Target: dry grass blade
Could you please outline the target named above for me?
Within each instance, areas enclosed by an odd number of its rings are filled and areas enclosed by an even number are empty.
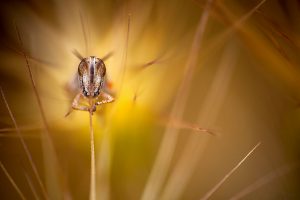
[[[215,124],[225,98],[228,93],[229,87],[235,67],[237,52],[235,47],[232,43],[226,47],[221,57],[218,68],[215,74],[211,84],[207,93],[203,98],[204,99],[200,109],[199,110],[198,119],[197,123],[202,123],[208,126]],[[189,181],[197,167],[200,159],[208,141],[211,137],[207,137],[207,134],[190,134],[187,142],[178,160],[169,176],[164,190],[162,193],[162,199],[170,199],[175,200],[180,198],[189,182]]]
[[[178,130],[174,129],[172,125],[173,121],[169,121],[157,155],[147,183],[146,184],[142,197],[143,200],[148,200],[157,199],[158,196],[166,177],[168,170],[170,166],[172,156],[174,152],[175,146],[177,142]],[[185,66],[184,76],[176,95],[175,101],[172,108],[171,114],[171,118],[181,120],[185,106],[188,96],[190,85],[194,72],[196,65],[197,57],[200,47],[202,43],[202,39],[208,19],[209,13],[213,0],[208,0],[205,9],[199,22],[197,28],[189,55],[190,55]]]
[[[18,134],[4,134],[0,133],[0,138],[18,138],[19,137]],[[39,138],[39,136],[35,134],[27,134],[22,137],[24,138]]]
[[[120,84],[118,92],[120,95],[123,87],[123,85],[126,71],[127,59],[128,50],[129,40],[130,29],[131,19],[131,14],[128,14],[127,26],[127,30],[125,44],[124,51],[122,59],[122,63],[120,75]]]
[[[48,66],[57,67],[58,63],[51,62],[47,60],[41,59],[33,56],[28,53],[26,53],[27,56],[30,61],[34,61],[34,62]],[[2,42],[2,45],[15,53],[20,56],[24,56],[23,55],[25,52],[24,53],[17,49],[18,48],[12,47],[4,42],[3,44]]]
[[[88,54],[88,40],[87,36],[86,29],[83,17],[81,12],[79,13],[80,17],[80,20],[83,33],[85,48],[85,52],[87,56]]]
[[[5,167],[0,160],[0,166],[3,171],[13,186],[14,188],[17,192],[22,200],[26,200],[25,196],[23,194],[16,184],[15,182],[8,172]]]
[[[24,127],[19,127],[19,130],[22,131],[33,131],[40,130],[40,127],[36,126],[22,126]],[[0,128],[0,133],[7,132],[16,132],[16,129],[14,128],[2,128],[1,130]]]
[[[39,198],[36,190],[33,184],[31,179],[27,173],[25,172],[24,171],[26,179],[31,190],[36,200],[37,200],[41,199]]]
[[[34,80],[32,70],[30,66],[28,58],[26,54],[22,52],[26,62],[26,67],[27,67],[30,78],[33,88],[37,101],[40,111],[42,117],[43,123],[47,131],[48,136],[49,134],[49,127],[46,118],[45,114],[41,101],[41,99],[38,92],[35,81]],[[23,44],[19,29],[18,28],[16,24],[15,27],[18,37],[20,44],[23,48]]]
[[[289,44],[294,45],[299,48],[300,46],[299,41],[295,35],[279,25],[276,21],[269,17],[264,13],[262,11],[258,10],[257,13],[261,15],[263,20],[267,22],[265,24],[269,26],[272,31],[273,32],[287,41]]]
[[[216,136],[217,134],[211,130],[203,128],[199,126],[195,123],[185,122],[187,121],[181,121],[174,119],[168,119],[170,121],[172,121],[172,126],[175,128],[187,130],[194,131],[198,133],[205,133]],[[167,120],[167,119],[163,119],[159,121],[159,125],[160,124],[163,126],[165,126],[167,122]]]
[[[261,5],[262,6],[265,2],[267,0],[263,0],[260,2],[253,8],[240,18],[236,21],[233,22],[225,31],[220,34],[209,43],[206,47],[206,51],[201,54],[200,56],[200,60],[205,60],[206,57],[209,57],[210,54],[216,50],[216,48],[223,44],[223,43],[228,40],[226,39],[230,36],[242,26],[255,12],[257,12]],[[224,9],[222,4],[216,4],[216,10],[219,10],[218,15],[222,14],[222,10]],[[227,23],[231,22],[230,19],[228,19],[226,18]],[[222,15],[223,18],[225,19],[226,16]]]
[[[267,0],[263,0],[261,1],[251,10],[238,21],[238,23],[235,23],[234,26],[236,27],[240,26],[241,22],[242,23],[255,13],[266,1]]]
[[[43,141],[44,155],[45,162],[47,162],[45,165],[47,171],[48,179],[52,181],[53,183],[48,185],[53,191],[52,193],[51,191],[52,198],[59,198],[61,192],[60,191],[59,185],[60,185],[58,180],[61,179],[63,183],[64,193],[65,197],[69,197],[71,195],[70,194],[66,186],[64,178],[60,168],[59,169],[59,164],[56,152],[50,135],[49,126],[47,122],[45,112],[42,105],[41,99],[34,80],[33,75],[29,61],[27,56],[22,50],[22,53],[25,59],[26,65],[30,79],[34,92],[38,105],[39,110],[41,115],[43,124],[45,131],[43,136],[46,138],[41,141]],[[15,28],[18,38],[20,44],[23,49],[23,43],[21,35],[19,30],[16,24],[15,23]]]
[[[297,65],[293,65],[280,57],[280,53],[274,46],[269,44],[269,41],[265,40],[265,36],[259,32],[250,25],[246,25],[242,28],[238,28],[238,33],[244,44],[249,50],[252,50],[255,56],[264,63],[263,68],[264,71],[267,72],[268,76],[272,76],[279,80],[276,82],[281,82],[282,86],[294,92],[295,97],[299,98],[300,94],[299,92],[300,82],[300,72]],[[236,17],[234,15],[224,4],[219,4],[219,7],[224,16],[232,20]]]
[[[92,112],[89,112],[90,126],[90,133],[91,157],[91,163],[90,180],[90,194],[89,199],[92,200],[96,200],[96,174],[95,155],[94,138],[94,133],[92,119]]]
[[[259,141],[259,143],[255,145],[243,159],[232,169],[214,186],[211,190],[204,195],[205,196],[200,199],[202,200],[206,200],[210,198],[220,187],[234,172],[238,169],[241,165],[255,150],[261,143]]]
[[[12,120],[23,148],[27,157],[31,167],[41,188],[42,190],[43,196],[47,199],[49,199],[45,188],[43,184],[37,169],[30,152],[28,148],[26,143],[25,142],[18,126],[14,116],[10,108],[3,91],[2,88],[3,87],[0,87],[0,91],[2,96],[2,98],[9,113],[11,120]]]
[[[231,196],[230,200],[237,200],[242,198],[246,196],[256,190],[260,188],[269,183],[275,179],[288,173],[292,170],[300,166],[298,165],[285,165],[287,166],[283,166],[275,170],[260,178],[252,184],[245,188],[241,191],[236,194],[232,197]]]

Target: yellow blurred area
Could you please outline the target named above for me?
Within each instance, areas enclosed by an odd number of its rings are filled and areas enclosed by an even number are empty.
[[[96,200],[133,199],[151,200],[202,199],[300,199],[299,183],[300,78],[299,57],[300,3],[296,0],[253,0],[249,1],[227,0],[193,0],[189,1],[169,0],[133,1],[57,0],[13,0],[1,4],[0,51],[0,85],[35,164],[42,183],[37,179],[2,97],[0,104],[0,199],[51,199],[88,199],[90,195],[90,134],[89,113],[75,110],[65,117],[79,89],[75,79],[80,60],[72,53],[76,49],[83,57],[94,56],[103,58],[111,54],[105,61],[107,71],[107,79],[112,86],[111,94],[116,98],[113,103],[98,106],[92,122],[95,138],[96,170]],[[31,81],[24,53],[27,55],[33,77]],[[19,30],[22,42],[18,38],[15,25]],[[34,93],[32,80],[35,84],[38,94]],[[40,96],[41,107],[37,104]],[[45,112],[45,122],[41,110]],[[256,144],[261,144],[252,152]]]

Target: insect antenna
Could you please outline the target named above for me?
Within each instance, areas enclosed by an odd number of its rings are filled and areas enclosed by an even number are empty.
[[[123,53],[121,70],[120,79],[119,93],[120,94],[122,89],[125,76],[127,61],[128,48],[129,40],[130,27],[131,21],[131,15],[129,12],[128,16],[127,25],[127,30],[125,44],[124,52]]]
[[[80,60],[84,59],[84,57],[75,49],[74,48],[72,52],[74,56],[75,56]]]
[[[110,57],[114,55],[114,53],[115,52],[111,51],[110,52],[105,55],[105,56],[100,59],[103,61],[104,61],[110,58]]]
[[[88,54],[88,40],[86,31],[86,27],[85,25],[83,16],[81,12],[79,10],[79,13],[81,25],[82,30],[84,39],[85,49],[85,53]]]

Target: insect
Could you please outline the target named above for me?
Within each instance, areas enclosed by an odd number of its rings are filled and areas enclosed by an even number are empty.
[[[96,111],[96,106],[103,104],[114,102],[114,98],[110,94],[105,91],[106,77],[105,79],[106,71],[106,67],[102,59],[98,58],[94,56],[90,56],[86,58],[81,57],[81,61],[79,64],[77,77],[78,75],[79,88],[80,90],[74,99],[72,103],[72,109],[76,110],[85,111],[89,111],[91,114]],[[80,104],[82,99],[84,100],[88,100],[89,106]],[[70,112],[65,115],[67,116]]]

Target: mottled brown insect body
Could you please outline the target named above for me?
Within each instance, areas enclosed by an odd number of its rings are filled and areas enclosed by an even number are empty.
[[[105,79],[106,69],[104,62],[100,59],[95,57],[96,56],[89,56],[91,57],[83,58],[78,67],[78,76],[81,89],[82,93],[85,97],[97,97],[100,93],[103,87]]]
[[[86,58],[82,58],[81,56],[81,61],[78,67],[78,79],[80,87],[80,92],[77,94],[72,103],[72,109],[84,111],[88,111],[92,113],[96,111],[96,106],[103,104],[114,102],[114,98],[109,94],[104,91],[106,68],[103,60],[99,59],[94,56],[90,56]],[[89,106],[83,105],[81,103],[82,100],[85,100],[89,99]],[[70,114],[70,110],[66,115],[66,116]]]

